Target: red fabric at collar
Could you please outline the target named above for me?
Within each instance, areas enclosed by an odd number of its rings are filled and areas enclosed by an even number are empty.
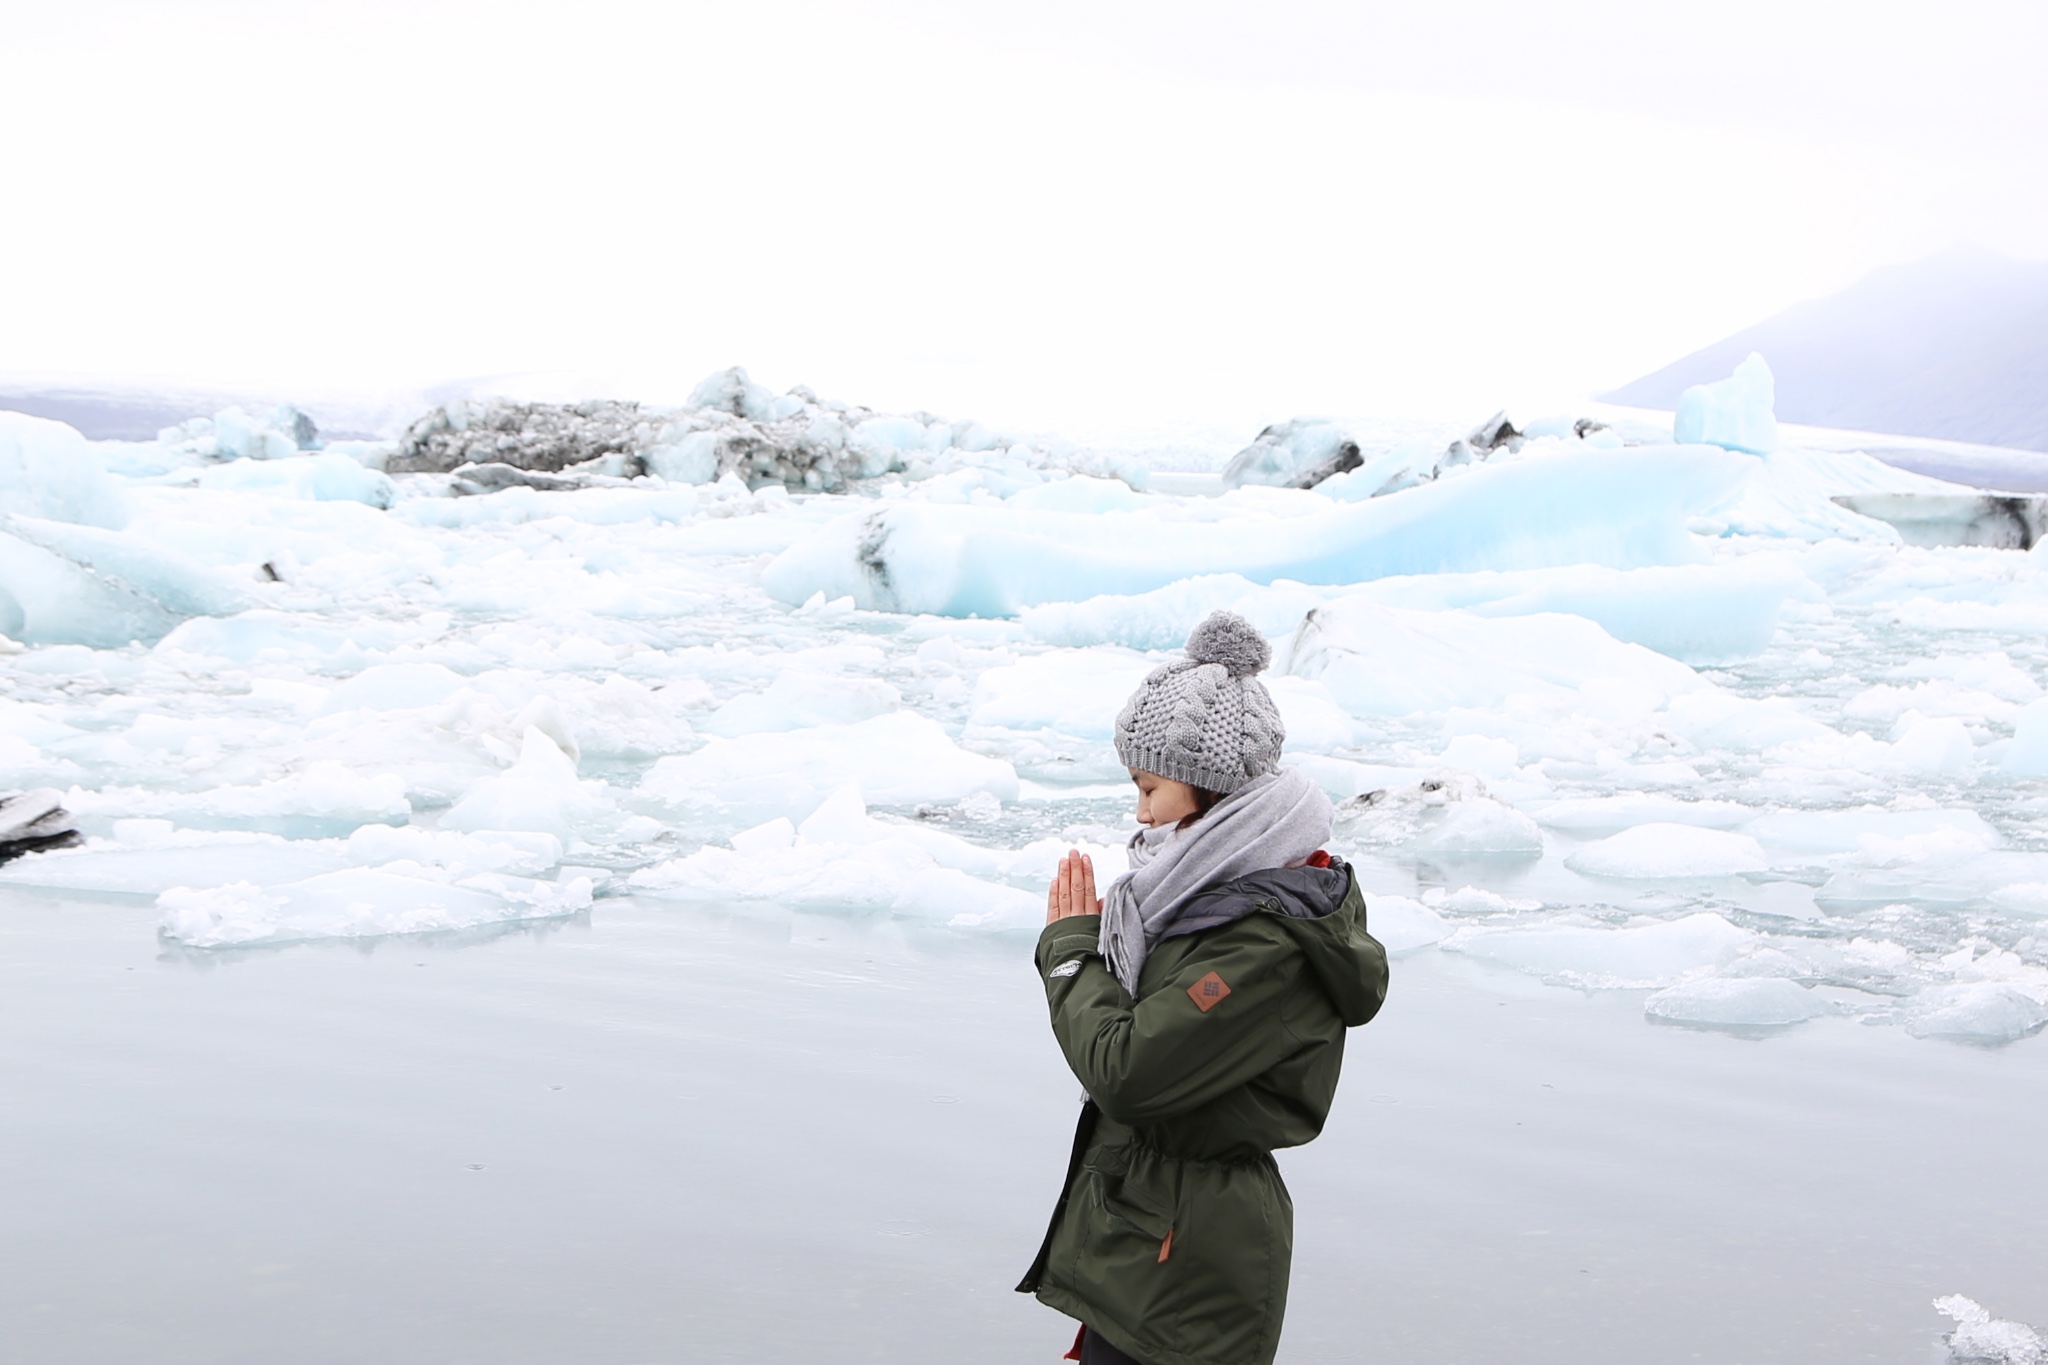
[[[1327,851],[1319,849],[1307,858],[1304,865],[1321,869],[1328,869],[1332,864],[1332,857]]]

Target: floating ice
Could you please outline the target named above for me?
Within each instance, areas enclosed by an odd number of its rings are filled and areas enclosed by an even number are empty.
[[[745,694],[729,701],[710,716],[703,727],[714,735],[729,736],[772,730],[791,730],[826,724],[849,724],[886,714],[899,708],[902,698],[897,689],[886,682],[792,668],[780,671],[765,692]]]
[[[1520,927],[1467,926],[1442,941],[1445,948],[1572,986],[1608,989],[1670,986],[1683,977],[1730,963],[1756,942],[1756,936],[1712,912],[1697,912],[1678,919],[1613,928],[1557,923]]]
[[[1265,428],[1251,445],[1239,452],[1224,469],[1221,479],[1227,488],[1250,484],[1309,489],[1329,478],[1358,468],[1363,462],[1359,445],[1341,425],[1326,420],[1299,418]]]
[[[1484,784],[1470,773],[1445,770],[1430,775],[1415,783],[1379,790],[1344,802],[1338,809],[1337,829],[1340,838],[1368,847],[1395,848],[1440,855],[1533,855],[1541,853],[1544,839],[1534,820],[1489,795]]]
[[[1691,800],[1670,794],[1630,793],[1622,795],[1568,799],[1553,802],[1533,812],[1538,825],[1580,835],[1608,835],[1635,826],[1661,822],[1724,830],[1738,828],[1758,818],[1755,809],[1734,802],[1711,800]]]
[[[921,479],[997,459],[1025,470],[1104,464],[1077,453],[1066,461],[998,436],[974,422],[950,423],[925,414],[895,415],[822,399],[803,387],[775,396],[736,366],[702,380],[683,407],[670,410],[611,400],[557,404],[461,399],[446,404],[415,420],[385,465],[393,473],[503,471],[489,485],[522,482],[547,487],[565,486],[561,479],[520,479],[521,471],[565,476],[573,481],[603,481],[647,475],[688,484],[706,484],[730,475],[753,487],[843,491],[851,482],[896,474]]]
[[[254,784],[216,786],[197,792],[110,786],[72,796],[72,804],[81,814],[110,817],[173,818],[186,828],[262,830],[294,837],[341,835],[370,822],[404,823],[411,815],[405,779],[392,772],[362,772],[334,759],[312,761],[304,769]]]
[[[0,766],[18,783],[60,789],[88,842],[15,858],[0,883],[77,895],[255,888],[185,907],[195,940],[392,931],[555,909],[563,857],[618,870],[612,887],[723,900],[856,908],[943,925],[1030,928],[1056,853],[1079,841],[1111,867],[1130,796],[1107,731],[1125,695],[1212,608],[1237,610],[1275,644],[1289,763],[1343,802],[1378,792],[1337,834],[1373,887],[1371,921],[1403,952],[1435,942],[1565,982],[1660,989],[1651,1018],[1762,1029],[1825,996],[1850,1015],[1983,1042],[2025,1033],[2048,994],[2038,923],[2048,912],[2048,853],[2032,847],[2048,753],[2039,641],[2048,635],[2048,554],[1919,547],[1833,498],[1963,496],[1862,455],[1783,448],[1761,457],[1665,444],[1598,449],[1569,422],[1401,447],[1384,427],[1345,422],[1363,463],[1306,491],[1252,484],[1217,494],[1146,490],[1069,451],[915,413],[873,413],[723,375],[685,411],[639,409],[649,444],[590,452],[608,417],[557,410],[514,431],[470,421],[461,474],[398,472],[381,510],[383,445],[284,450],[279,417],[133,446],[95,446],[47,424],[11,479],[0,553],[0,642]],[[1702,876],[1760,932],[1738,931],[1663,878]],[[487,446],[555,424],[568,447],[512,454],[522,470]],[[1449,867],[1478,886],[1420,890]]]
[[[1221,520],[1139,511],[1086,516],[1013,510],[1003,506],[941,507],[909,501],[844,519],[795,544],[768,567],[762,581],[771,594],[793,606],[821,591],[829,598],[850,596],[865,609],[1006,617],[1036,604],[1142,592],[1197,575],[1236,571],[1256,583],[1284,577],[1310,584],[1356,582],[1398,574],[1532,568],[1586,562],[1624,568],[1695,561],[1699,554],[1685,528],[1689,512],[1728,497],[1747,471],[1726,455],[1703,448],[1564,452],[1524,459],[1369,502],[1336,506],[1303,494],[1326,511],[1288,503],[1285,520],[1256,502],[1238,501]]]
[[[265,416],[255,416],[234,405],[209,417],[194,418],[159,432],[157,445],[192,460],[282,460],[318,446],[317,429],[310,415],[284,404]]]
[[[1738,365],[1729,379],[1687,388],[1680,396],[1674,420],[1674,439],[1681,444],[1706,443],[1755,454],[1769,454],[1779,447],[1779,435],[1774,415],[1774,379],[1763,357],[1753,353]]]
[[[1645,1002],[1644,1013],[1651,1018],[1669,1022],[1721,1028],[1777,1028],[1833,1013],[1833,1007],[1824,999],[1791,980],[1768,977],[1707,977],[1679,983],[1652,994]]]
[[[1021,730],[1049,729],[1065,734],[1108,741],[1111,737],[1116,715],[1132,692],[1158,664],[1154,661],[1116,650],[1055,650],[983,672],[976,684],[970,716],[973,725]]]
[[[288,882],[349,866],[349,861],[339,841],[288,840],[272,835],[176,831],[168,820],[126,820],[117,823],[114,839],[90,839],[83,847],[32,854],[0,867],[0,884],[59,891],[153,896],[173,886],[212,887],[243,879],[265,884]]]
[[[1356,716],[1396,716],[1461,707],[1499,707],[1510,695],[1576,692],[1589,682],[1628,682],[1657,704],[1682,693],[1712,689],[1693,670],[1653,651],[1619,642],[1590,621],[1570,616],[1542,615],[1488,619],[1460,612],[1416,612],[1381,607],[1350,597],[1309,613],[1287,652],[1285,671],[1322,682],[1339,704]]]
[[[1651,879],[1730,876],[1765,870],[1770,866],[1761,846],[1748,835],[1684,824],[1652,822],[1631,828],[1578,850],[1565,859],[1567,866],[1586,875],[1622,879]]]
[[[808,813],[840,786],[856,783],[868,798],[885,806],[956,802],[976,792],[987,792],[1002,800],[1014,800],[1018,793],[1017,776],[1010,764],[960,749],[937,723],[904,710],[853,724],[715,738],[694,753],[660,758],[639,786],[642,795],[679,807],[725,807],[795,816]]]
[[[1366,897],[1367,929],[1391,955],[1401,956],[1439,942],[1453,932],[1450,923],[1426,905],[1407,897],[1387,895],[1370,895]]]
[[[584,876],[560,884],[488,873],[476,874],[455,883],[421,876],[414,865],[400,864],[391,869],[350,868],[267,889],[244,880],[210,888],[173,887],[157,897],[163,935],[192,947],[212,948],[335,937],[359,937],[472,928],[514,920],[561,917],[590,906],[592,883]]]
[[[530,831],[567,839],[581,824],[608,814],[611,807],[600,783],[585,784],[578,779],[576,763],[551,736],[534,726],[525,729],[519,760],[504,772],[484,779],[468,789],[440,821],[445,828],[463,831]]]
[[[2002,761],[2002,766],[2009,772],[2028,777],[2048,777],[2048,697],[2031,703],[2019,711],[2014,721],[2014,738]]]
[[[1979,980],[1932,990],[1906,1022],[1906,1031],[1913,1036],[1986,1044],[2008,1043],[2039,1031],[2048,1024],[2048,1006],[2013,985]]]
[[[868,815],[858,787],[850,784],[833,793],[798,826],[784,816],[732,836],[729,849],[708,845],[695,853],[641,869],[628,879],[632,889],[655,896],[708,901],[767,900],[813,908],[876,911],[978,929],[1023,928],[1043,920],[1043,892],[1027,892],[997,879],[1026,878],[1044,885],[1068,844],[1048,840],[1010,853],[985,849],[944,832],[910,823],[887,823]],[[1123,863],[1117,849],[1087,844],[1102,877],[1114,876]]]
[[[1948,1335],[1949,1359],[1962,1365],[2048,1365],[2048,1339],[2030,1325],[1996,1318],[1973,1299],[1957,1294],[1934,1299],[1933,1306],[1939,1313],[1954,1320],[1957,1326]]]
[[[1591,564],[1538,570],[1389,578],[1364,588],[1356,597],[1388,606],[1420,610],[1461,609],[1491,618],[1557,612],[1586,617],[1623,642],[1639,644],[1686,663],[1700,664],[1754,657],[1770,645],[1786,598],[1820,596],[1795,561],[1777,555],[1754,555],[1731,563],[1616,569]]]
[[[65,424],[11,411],[0,411],[0,517],[22,516],[118,529],[127,523],[127,510],[121,488],[106,473],[99,455],[78,431]]]
[[[340,453],[328,452],[283,458],[243,459],[199,471],[198,483],[203,488],[259,493],[310,501],[353,501],[379,508],[390,508],[397,495],[392,479]]]

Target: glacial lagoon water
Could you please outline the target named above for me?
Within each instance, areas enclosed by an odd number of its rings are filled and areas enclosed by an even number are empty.
[[[1031,1255],[1062,1173],[1077,1093],[1050,1040],[1025,934],[976,938],[879,919],[604,900],[578,918],[488,931],[206,952],[158,941],[149,905],[8,892],[0,903],[0,1257],[0,1361],[438,1365],[699,1360],[1056,1360],[1071,1329],[1010,1287]],[[1398,960],[1386,1012],[1353,1036],[1336,1112],[1319,1142],[1280,1158],[1297,1204],[1297,1264],[1282,1361],[1929,1363],[1944,1358],[1932,1297],[1963,1291],[2011,1318],[2048,1320],[2048,1170],[2038,1156],[2048,1049],[1937,1043],[1835,1017],[1763,1038],[1644,1023],[1639,992],[1582,992],[1427,949]]]

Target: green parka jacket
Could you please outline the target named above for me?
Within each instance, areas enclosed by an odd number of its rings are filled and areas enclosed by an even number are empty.
[[[1231,923],[1158,943],[1144,963],[1134,1003],[1097,953],[1100,916],[1068,917],[1045,927],[1036,954],[1058,1043],[1087,1093],[1065,1185],[1041,1251],[1018,1289],[1078,1320],[1145,1365],[1269,1365],[1277,1350],[1291,1263],[1292,1204],[1270,1152],[1314,1140],[1324,1124],[1338,1081],[1346,1029],[1370,1021],[1384,1000],[1388,979],[1385,951],[1367,932],[1364,900],[1348,866],[1274,869],[1209,888],[1201,897],[1243,897],[1247,912]]]

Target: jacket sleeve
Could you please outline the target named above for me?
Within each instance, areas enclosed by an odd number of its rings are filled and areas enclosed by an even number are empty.
[[[1036,959],[1047,988],[1053,1030],[1073,1072],[1108,1118],[1127,1124],[1148,1124],[1197,1109],[1271,1069],[1304,1046],[1285,1025],[1282,1006],[1300,986],[1301,958],[1291,945],[1247,923],[1237,932],[1213,937],[1135,1005],[1097,952],[1100,916],[1077,916],[1054,922],[1042,934]],[[1227,991],[1205,1011],[1189,991],[1214,972]]]

